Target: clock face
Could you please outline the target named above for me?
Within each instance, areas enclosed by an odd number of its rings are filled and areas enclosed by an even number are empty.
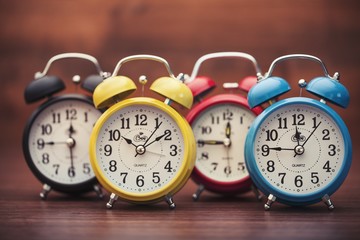
[[[339,174],[344,161],[345,144],[341,130],[334,120],[325,112],[317,107],[299,103],[293,103],[278,108],[269,115],[265,119],[258,128],[255,136],[254,147],[254,152],[256,164],[263,177],[274,187],[278,190],[296,195],[304,195],[318,191],[328,186],[335,178]]]
[[[255,114],[241,105],[230,103],[221,103],[208,108],[200,114],[192,123],[192,127],[197,143],[197,154],[196,167],[201,173],[215,181],[224,182],[231,182],[238,181],[249,176],[245,167],[244,154],[244,146],[246,135],[251,125],[255,118]]]
[[[78,99],[70,99],[62,98],[62,100],[55,101],[38,112],[32,123],[28,134],[27,145],[29,153],[32,163],[42,176],[56,183],[69,185],[82,183],[95,177],[90,165],[88,150],[88,144],[93,126],[98,118],[102,114],[92,106],[91,102]]]
[[[177,123],[170,115],[156,107],[150,105],[138,104],[131,104],[113,112],[105,121],[100,124],[98,134],[96,138],[96,162],[101,173],[114,188],[124,192],[140,194],[151,193],[162,188],[170,182],[178,174],[183,163],[184,153],[184,137]]]

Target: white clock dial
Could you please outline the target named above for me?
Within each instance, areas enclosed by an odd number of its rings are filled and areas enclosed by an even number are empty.
[[[330,184],[338,173],[343,163],[344,157],[344,139],[339,127],[328,114],[318,108],[310,106],[306,104],[289,104],[274,111],[265,119],[259,127],[256,134],[254,146],[256,164],[265,179],[277,189],[295,194],[306,194],[314,192],[323,188]]]
[[[197,142],[197,153],[196,168],[206,176],[214,180],[222,182],[229,182],[241,180],[249,175],[245,167],[244,156],[244,146],[246,135],[251,125],[255,118],[255,114],[241,106],[234,104],[224,104],[222,103],[208,108],[198,116],[192,124],[192,128]]]
[[[126,192],[137,193],[147,193],[155,191],[161,188],[170,182],[178,173],[181,166],[184,155],[184,138],[175,120],[166,113],[159,109],[154,107],[141,104],[137,105],[136,104],[122,108],[113,114],[104,122],[100,128],[96,143],[96,158],[103,175],[117,188]]]
[[[31,126],[28,139],[29,152],[35,166],[45,177],[59,184],[76,184],[84,182],[95,177],[91,168],[88,151],[88,144],[93,126],[98,118],[102,114],[89,103],[84,101],[72,99],[68,99],[55,102],[44,109],[38,114]]]

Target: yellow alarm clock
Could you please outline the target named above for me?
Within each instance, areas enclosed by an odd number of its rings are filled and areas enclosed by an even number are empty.
[[[149,55],[134,55],[122,59],[118,62],[112,76],[98,85],[94,92],[93,99],[96,108],[108,108],[97,121],[92,132],[90,142],[90,158],[92,167],[98,180],[106,190],[112,193],[106,206],[111,209],[115,201],[120,198],[128,202],[142,204],[154,203],[165,199],[171,209],[176,208],[172,196],[181,189],[188,179],[194,166],[196,151],[195,140],[190,126],[183,116],[171,106],[172,101],[190,109],[193,101],[191,90],[180,80],[175,78],[166,60],[157,56]],[[137,89],[133,81],[125,76],[118,76],[119,69],[124,63],[135,60],[150,60],[163,63],[167,69],[169,76],[159,78],[152,83],[150,89],[166,98],[164,102],[153,98],[145,97],[125,98]],[[145,76],[141,76],[139,80],[144,86],[147,81]]]

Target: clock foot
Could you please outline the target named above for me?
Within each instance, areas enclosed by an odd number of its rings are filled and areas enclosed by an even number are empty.
[[[99,198],[101,199],[105,196],[104,195],[101,188],[98,184],[95,184],[93,187],[94,190]]]
[[[264,206],[264,207],[266,211],[270,210],[271,206],[276,200],[276,196],[275,196],[271,194],[269,194],[268,199],[265,205]]]
[[[257,200],[260,201],[262,200],[263,195],[259,192],[258,188],[254,185],[252,185],[251,188],[255,195]]]
[[[176,206],[174,202],[173,201],[172,197],[167,195],[166,197],[165,195],[165,201],[168,203],[169,207],[171,210],[175,209]]]
[[[51,190],[51,187],[49,185],[45,184],[44,183],[42,191],[40,193],[40,197],[43,201],[44,200],[46,199],[48,194]]]
[[[335,207],[334,206],[329,196],[330,195],[325,194],[322,198],[322,200],[326,205],[331,212],[332,209],[333,211]]]
[[[107,204],[106,205],[107,208],[110,209],[111,209],[116,201],[117,201],[118,197],[116,194],[112,193],[111,192],[110,198]]]
[[[198,188],[194,194],[192,196],[193,200],[196,201],[198,200],[201,194],[204,190],[205,188],[204,186],[200,184]]]

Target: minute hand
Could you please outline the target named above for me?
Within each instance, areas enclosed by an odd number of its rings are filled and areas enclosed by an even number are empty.
[[[303,144],[300,146],[304,147],[304,146],[313,134],[319,126],[321,124],[321,120],[319,123],[310,134]],[[294,157],[298,155],[298,154],[296,151]]]

